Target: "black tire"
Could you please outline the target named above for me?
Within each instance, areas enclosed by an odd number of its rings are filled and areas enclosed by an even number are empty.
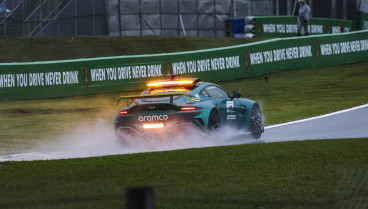
[[[116,139],[119,144],[123,146],[128,146],[130,145],[130,141],[129,140],[128,141],[129,137],[125,135],[127,134],[119,131],[120,127],[121,126],[117,126],[115,130],[116,132]]]
[[[250,130],[252,134],[252,135],[255,139],[259,139],[264,131],[263,123],[262,114],[259,104],[258,105],[257,103],[253,105],[251,113],[250,126]]]
[[[124,137],[118,134],[116,137],[117,142],[121,145],[124,146],[129,146],[130,144],[128,140]]]
[[[210,132],[218,130],[220,127],[221,122],[219,113],[218,112],[216,109],[212,109],[209,116],[208,123],[208,131],[210,131]]]

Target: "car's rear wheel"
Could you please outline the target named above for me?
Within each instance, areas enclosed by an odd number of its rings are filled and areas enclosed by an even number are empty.
[[[220,125],[220,116],[217,110],[216,109],[212,109],[209,116],[208,123],[208,131],[215,131],[219,129]]]
[[[129,144],[128,140],[124,137],[120,135],[118,135],[116,137],[116,141],[121,145],[126,146],[130,145]]]
[[[257,103],[253,105],[251,113],[250,128],[251,133],[252,135],[255,139],[259,139],[264,131],[263,123],[262,114],[260,106]]]
[[[130,134],[132,134],[131,129],[126,129],[119,127],[118,126],[116,134],[116,138],[119,144],[123,145],[124,146],[128,146],[130,145],[130,141],[129,139],[130,137],[131,139]]]

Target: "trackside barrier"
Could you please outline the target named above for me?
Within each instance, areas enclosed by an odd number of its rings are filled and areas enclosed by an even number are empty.
[[[252,18],[251,17],[254,30],[253,31],[254,37],[266,37],[271,38],[292,37],[296,36],[297,32],[298,17],[292,16],[256,16]],[[334,33],[338,33],[349,32],[352,27],[352,21],[335,19],[319,18],[310,18],[309,26],[309,31],[311,35],[329,34]],[[248,22],[248,26],[245,26],[246,28],[250,26]]]
[[[128,91],[136,90],[145,88],[144,84],[149,80],[156,79],[167,74],[168,70],[173,73],[184,75],[181,77],[198,77],[205,81],[211,82],[249,77],[272,72],[294,69],[328,65],[332,65],[368,61],[368,30],[339,34],[277,39],[249,44],[214,49],[174,53],[149,55],[129,56],[58,61],[19,63],[6,63],[0,64],[0,101],[8,100],[31,99],[63,97],[68,96],[93,94],[105,92]]]

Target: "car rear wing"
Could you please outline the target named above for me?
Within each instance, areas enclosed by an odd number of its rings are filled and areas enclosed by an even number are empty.
[[[170,97],[170,102],[172,105],[175,96],[179,96],[182,95],[188,97],[190,100],[195,101],[199,101],[198,99],[192,96],[185,93],[167,93],[165,94],[157,94],[139,95],[121,96],[118,99],[117,104],[119,104],[120,100],[123,99],[132,99],[132,100],[136,105],[140,105],[139,104],[136,100],[136,99],[151,98],[169,97]]]

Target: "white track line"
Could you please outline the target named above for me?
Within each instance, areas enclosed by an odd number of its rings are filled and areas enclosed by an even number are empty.
[[[267,126],[266,125],[265,129],[269,129],[278,127],[290,125],[299,123],[314,120],[329,117],[331,116],[340,114],[356,110],[368,107],[368,103],[366,104],[355,107],[343,110],[331,113],[323,115],[310,118],[303,119],[301,120],[293,121],[285,123],[273,125]]]

